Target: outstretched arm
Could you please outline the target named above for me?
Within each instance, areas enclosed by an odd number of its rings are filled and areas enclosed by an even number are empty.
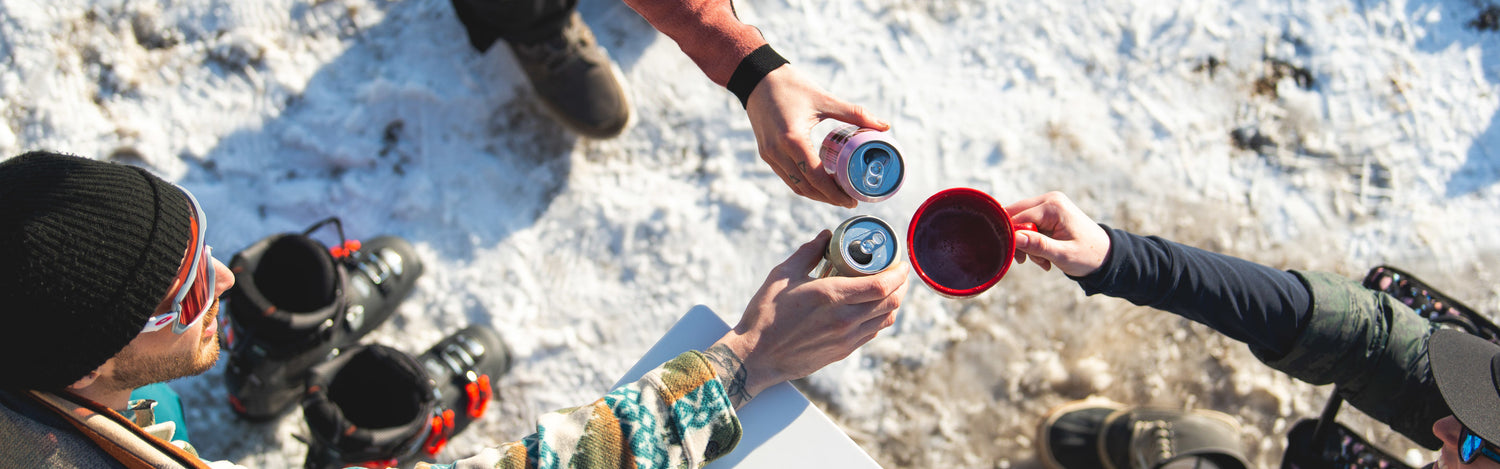
[[[1005,207],[1015,221],[1037,223],[1041,233],[1017,232],[1015,240],[1018,250],[1043,267],[1058,266],[1090,294],[1101,293],[1164,310],[1192,319],[1251,346],[1251,350],[1267,365],[1311,384],[1336,384],[1340,395],[1355,407],[1424,446],[1435,449],[1440,443],[1430,430],[1436,420],[1451,414],[1433,382],[1425,347],[1433,325],[1387,294],[1367,289],[1350,279],[1327,273],[1281,271],[1225,255],[1208,252],[1155,237],[1144,237],[1097,225],[1060,193],[1051,193]]]
[[[1279,356],[1289,350],[1312,305],[1307,287],[1294,274],[1236,258],[1175,243],[1158,237],[1143,237],[1096,224],[1063,194],[1054,192],[1006,206],[1015,221],[1036,223],[1040,232],[1017,231],[1018,263],[1029,258],[1045,269],[1056,264],[1089,294],[1104,294],[1177,314],[1203,324],[1266,353]]]
[[[815,142],[810,142],[809,129],[820,120],[832,118],[862,127],[886,131],[890,126],[861,107],[840,100],[798,74],[771,48],[758,29],[739,21],[730,0],[625,0],[657,29],[675,41],[712,81],[726,87],[740,99],[751,122],[761,156],[778,176],[797,194],[817,201],[852,208],[858,203],[841,190],[831,175],[824,171]]]
[[[721,86],[727,86],[735,70],[744,58],[768,43],[758,29],[740,21],[730,0],[624,0],[627,4],[661,32],[676,42],[684,53],[713,81]]]
[[[564,468],[662,468],[698,467],[733,450],[742,432],[734,410],[770,386],[804,376],[845,357],[894,322],[894,315],[907,289],[908,267],[902,263],[880,274],[856,278],[835,277],[816,279],[808,277],[831,236],[825,230],[773,270],[747,307],[740,322],[705,352],[689,351],[655,369],[640,380],[613,391],[591,405],[549,413],[538,420],[537,432],[521,440],[489,449],[445,467]]]

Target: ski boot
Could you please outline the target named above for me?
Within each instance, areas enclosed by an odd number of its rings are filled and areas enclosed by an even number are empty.
[[[236,286],[228,293],[220,342],[229,350],[225,378],[231,406],[237,415],[253,421],[264,421],[278,416],[297,403],[304,393],[306,370],[327,358],[334,349],[352,344],[389,319],[401,301],[411,293],[424,268],[408,241],[386,235],[363,242],[345,239],[340,220],[329,217],[300,234],[286,233],[265,238],[232,257],[229,267],[236,277]],[[329,248],[307,235],[330,223],[337,228],[341,244]]]
[[[338,468],[353,466],[378,467],[409,467],[419,461],[432,461],[452,437],[484,415],[494,397],[496,381],[511,368],[510,353],[494,329],[475,325],[454,333],[417,358],[378,344],[350,348],[332,359],[313,368],[302,410],[312,435],[304,467],[311,469]]]

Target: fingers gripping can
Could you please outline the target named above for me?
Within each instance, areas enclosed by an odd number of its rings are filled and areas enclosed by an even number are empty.
[[[864,128],[830,119],[819,123],[818,127],[832,127],[821,142],[820,157],[824,170],[834,177],[841,188],[854,199],[864,202],[878,202],[893,196],[902,185],[904,177],[904,160],[899,147],[889,132]]]
[[[821,278],[831,275],[850,277],[866,276],[881,272],[893,264],[900,254],[900,241],[888,224],[877,217],[861,215],[846,220],[834,229],[817,276]]]

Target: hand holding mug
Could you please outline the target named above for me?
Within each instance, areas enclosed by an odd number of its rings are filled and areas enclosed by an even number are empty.
[[[1092,274],[1101,267],[1110,250],[1111,244],[1108,234],[1061,192],[1050,192],[1043,195],[1019,201],[1005,207],[1006,212],[1013,214],[1012,221],[1019,223],[1034,223],[1039,231],[1018,231],[1013,235],[1017,253],[1015,261],[1023,264],[1028,258],[1044,270],[1048,270],[1055,265],[1067,275],[1078,277]]]

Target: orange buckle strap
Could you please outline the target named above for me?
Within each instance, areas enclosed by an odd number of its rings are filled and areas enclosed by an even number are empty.
[[[435,456],[445,446],[455,429],[455,413],[450,409],[444,409],[441,415],[433,415],[431,422],[432,429],[424,445],[424,451],[430,455]]]
[[[468,397],[467,413],[470,418],[480,418],[486,410],[489,403],[493,398],[493,390],[489,376],[486,374],[480,375],[478,379],[470,382],[465,385],[465,390]]]
[[[330,252],[332,256],[337,259],[346,257],[359,250],[363,246],[359,240],[347,240],[342,245],[331,247]]]

